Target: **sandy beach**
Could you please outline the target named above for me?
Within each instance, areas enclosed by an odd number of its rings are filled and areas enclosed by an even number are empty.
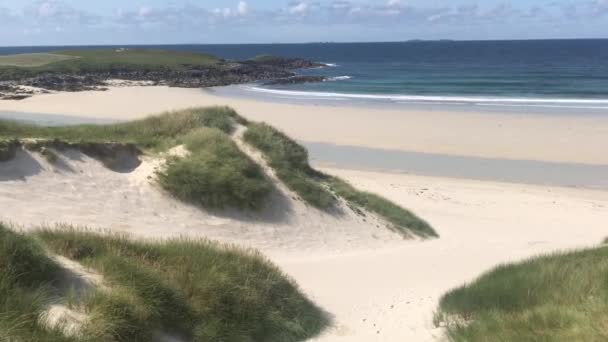
[[[334,168],[323,168],[325,172],[342,177],[361,189],[378,193],[411,210],[431,223],[441,237],[431,241],[403,240],[385,231],[377,233],[355,217],[346,217],[352,231],[339,227],[331,217],[312,215],[303,207],[297,207],[286,217],[275,215],[256,223],[227,215],[203,215],[194,208],[172,202],[153,192],[146,180],[154,165],[148,163],[131,174],[111,175],[101,168],[82,165],[84,172],[65,178],[44,166],[42,160],[32,161],[24,157],[25,162],[43,166],[22,179],[15,177],[0,180],[0,207],[7,208],[0,216],[21,225],[45,224],[50,213],[61,214],[76,224],[99,222],[99,227],[113,225],[114,229],[152,237],[168,236],[165,226],[175,223],[176,234],[204,236],[260,249],[299,283],[303,291],[334,318],[334,326],[315,340],[324,342],[415,341],[435,341],[442,338],[442,330],[433,326],[432,319],[439,297],[451,288],[473,280],[483,272],[499,264],[543,253],[598,245],[608,234],[608,191],[507,183]],[[20,101],[1,101],[0,111],[55,114],[104,119],[127,120],[162,111],[194,106],[229,105],[249,119],[269,122],[299,140],[343,145],[462,156],[608,165],[608,116],[564,116],[437,112],[281,104],[220,97],[200,90],[159,87],[123,87],[101,92],[66,93],[42,95]],[[93,188],[102,195],[92,199],[82,195]]]
[[[0,111],[40,113],[123,120],[136,118],[166,110],[182,109],[189,106],[230,105],[242,115],[255,121],[265,121],[283,130],[292,137],[304,141],[407,151],[477,157],[596,164],[608,165],[608,139],[608,117],[599,115],[562,116],[465,112],[450,112],[411,110],[407,109],[401,110],[282,104],[216,96],[212,92],[193,89],[158,87],[114,87],[104,92],[99,91],[40,95],[20,101],[0,101]]]

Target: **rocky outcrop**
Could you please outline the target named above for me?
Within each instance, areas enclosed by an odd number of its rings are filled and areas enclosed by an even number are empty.
[[[225,61],[217,65],[206,67],[196,67],[186,70],[136,70],[118,67],[110,71],[69,73],[52,71],[34,75],[27,73],[0,74],[0,99],[22,99],[35,94],[35,92],[24,90],[20,86],[32,87],[46,90],[74,92],[92,90],[103,90],[108,80],[115,79],[130,81],[145,81],[152,85],[165,85],[173,87],[198,88],[267,81],[278,82],[272,84],[289,84],[325,81],[325,77],[317,76],[297,76],[292,70],[321,67],[325,65],[301,59],[297,59],[266,56],[255,59],[241,62]]]
[[[0,162],[4,162],[12,160],[16,156],[16,152],[19,147],[19,142],[10,140],[12,141],[0,141]]]
[[[266,82],[265,85],[291,85],[295,84],[314,83],[325,82],[328,78],[324,76],[291,76],[293,77],[281,78],[277,79]]]

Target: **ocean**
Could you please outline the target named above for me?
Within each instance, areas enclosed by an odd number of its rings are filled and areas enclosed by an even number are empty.
[[[267,96],[279,99],[328,101],[332,100],[374,102],[395,104],[438,105],[442,104],[511,107],[570,109],[583,109],[595,112],[608,110],[608,40],[533,40],[529,41],[421,41],[382,43],[334,43],[235,45],[158,45],[145,47],[154,48],[207,52],[227,59],[247,59],[263,53],[289,57],[300,57],[328,64],[326,68],[297,71],[302,74],[317,74],[329,77],[329,81],[321,83],[277,86],[251,85],[239,87],[239,91],[256,96]],[[0,54],[10,54],[59,50],[67,47],[0,47]],[[71,48],[99,48],[94,46],[80,47]]]

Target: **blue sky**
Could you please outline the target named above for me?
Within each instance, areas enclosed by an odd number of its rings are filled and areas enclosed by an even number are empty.
[[[259,43],[337,41],[399,41],[413,39],[525,39],[548,38],[608,38],[608,0],[340,0],[238,0],[232,1],[204,0],[105,0],[101,1],[79,0],[0,0],[0,46],[27,45],[130,44],[195,43]]]

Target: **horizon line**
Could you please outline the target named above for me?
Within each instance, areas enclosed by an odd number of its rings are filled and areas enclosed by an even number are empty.
[[[403,40],[381,41],[322,41],[300,42],[289,42],[249,43],[195,43],[191,42],[185,43],[135,43],[107,44],[103,43],[99,44],[62,44],[40,45],[1,45],[0,48],[16,48],[39,47],[86,47],[109,46],[156,46],[203,45],[281,45],[302,45],[325,44],[365,44],[406,43],[437,42],[504,42],[527,41],[545,41],[590,40],[608,40],[608,36],[603,38],[541,38],[519,39],[452,39],[448,38],[436,39],[413,39]]]

